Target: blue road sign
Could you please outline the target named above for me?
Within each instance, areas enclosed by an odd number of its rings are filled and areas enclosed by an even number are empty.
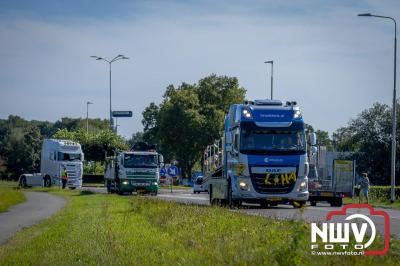
[[[112,111],[112,116],[115,117],[132,117],[133,114],[132,111]]]
[[[167,170],[168,175],[173,177],[177,176],[178,172],[178,168],[175,166],[170,166]]]
[[[166,171],[163,167],[160,171],[160,176],[165,176],[166,175]]]

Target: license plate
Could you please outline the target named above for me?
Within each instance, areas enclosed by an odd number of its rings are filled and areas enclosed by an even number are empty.
[[[321,196],[324,196],[328,197],[333,196],[333,192],[321,192]]]
[[[282,201],[282,198],[268,198],[268,201]]]
[[[133,183],[134,186],[147,186],[150,184],[148,183]]]

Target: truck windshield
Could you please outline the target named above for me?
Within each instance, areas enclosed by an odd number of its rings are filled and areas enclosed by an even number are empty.
[[[58,152],[58,161],[81,161],[81,154],[79,153],[68,153]]]
[[[124,167],[127,168],[155,168],[158,166],[157,163],[157,156],[155,155],[146,155],[128,154],[124,154]]]
[[[270,152],[275,153],[304,153],[306,150],[306,143],[305,134],[303,130],[299,131],[279,130],[265,130],[243,129],[241,132],[240,151],[243,153],[248,153],[261,154]]]

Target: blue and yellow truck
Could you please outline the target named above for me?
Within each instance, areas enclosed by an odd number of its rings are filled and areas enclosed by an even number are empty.
[[[295,101],[289,101],[284,104],[278,100],[257,100],[241,104],[232,104],[225,118],[224,133],[222,138],[206,148],[203,160],[203,171],[205,175],[205,185],[208,185],[211,205],[219,201],[233,206],[240,205],[244,202],[249,203],[257,203],[264,207],[269,206],[275,206],[280,203],[290,203],[295,207],[301,207],[305,205],[309,197],[307,176],[309,169],[308,154],[316,152],[316,138],[314,133],[306,134],[306,126],[299,107]],[[312,146],[307,149],[307,138]]]

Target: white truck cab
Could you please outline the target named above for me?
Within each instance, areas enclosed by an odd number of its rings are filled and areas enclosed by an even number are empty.
[[[40,186],[49,187],[53,185],[61,186],[61,172],[65,166],[68,176],[68,180],[67,187],[74,188],[81,187],[82,185],[83,164],[84,156],[80,144],[76,142],[68,140],[44,139],[41,154],[41,167],[40,173],[28,174],[21,174],[19,182],[22,186]]]

